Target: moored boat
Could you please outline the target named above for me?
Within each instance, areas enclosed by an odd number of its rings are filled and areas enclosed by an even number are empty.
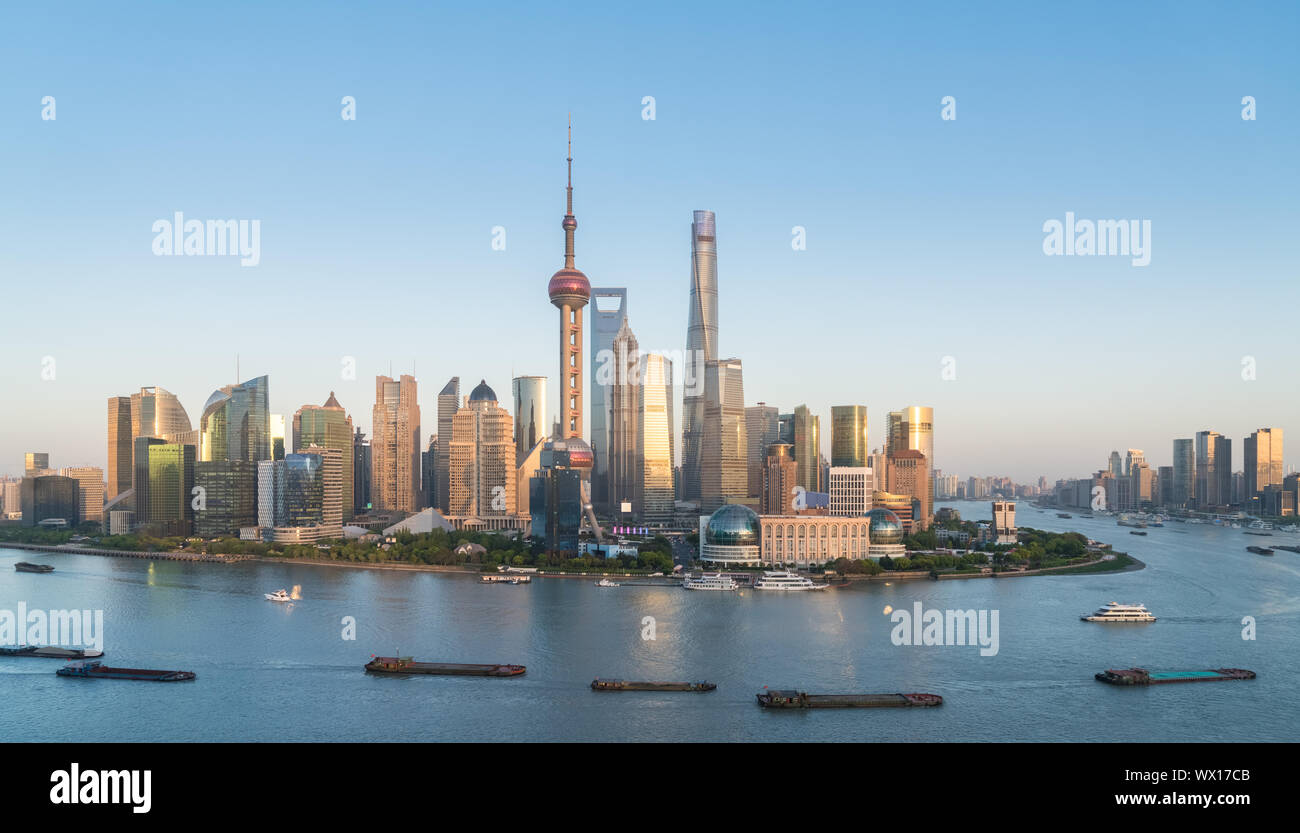
[[[804,709],[827,708],[931,707],[942,705],[943,699],[940,695],[921,693],[867,694],[810,694],[794,690],[770,690],[756,694],[757,702],[765,708]]]
[[[73,660],[103,657],[103,652],[91,649],[74,649],[55,646],[40,646],[28,645],[26,646],[10,646],[0,647],[0,656],[40,658],[49,658]]]
[[[1257,678],[1255,672],[1246,669],[1225,668],[1206,670],[1160,672],[1139,668],[1111,669],[1095,674],[1095,679],[1109,684],[1130,686],[1202,681],[1244,680]]]
[[[527,575],[499,575],[484,575],[480,577],[480,583],[489,584],[507,584],[514,585],[531,583],[531,576]]]
[[[596,678],[592,682],[590,687],[595,691],[683,691],[704,692],[716,690],[717,684],[705,681],[683,682],[643,681],[629,681],[613,679]]]
[[[472,676],[511,677],[524,674],[527,668],[523,665],[501,664],[475,664],[416,662],[410,657],[374,657],[365,667],[366,672],[399,675],[449,675]]]
[[[725,576],[720,572],[714,575],[704,574],[699,579],[688,577],[683,580],[682,587],[689,590],[710,591],[733,591],[738,589],[738,583],[729,576]]]
[[[105,666],[98,661],[75,661],[56,671],[59,676],[95,679],[119,679],[164,682],[190,681],[196,679],[196,674],[189,671],[180,671],[122,668]]]
[[[1270,556],[1274,554],[1274,550],[1270,548],[1255,546],[1247,546],[1246,551],[1261,555],[1268,555]]]
[[[785,571],[765,571],[762,577],[755,581],[754,590],[782,590],[789,591],[822,590],[829,588],[829,584],[816,584],[810,579],[793,572]]]
[[[35,573],[46,573],[53,572],[55,568],[50,565],[38,564],[26,562],[18,562],[14,565],[16,571]]]

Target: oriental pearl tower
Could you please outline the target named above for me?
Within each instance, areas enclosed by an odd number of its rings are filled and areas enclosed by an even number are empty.
[[[577,223],[573,209],[571,121],[570,119],[568,142],[568,175],[566,213],[561,224],[565,233],[565,265],[551,277],[548,287],[550,302],[560,310],[560,390],[561,398],[559,439],[582,437],[583,393],[583,309],[589,301],[591,291],[589,279],[575,265],[574,238]]]

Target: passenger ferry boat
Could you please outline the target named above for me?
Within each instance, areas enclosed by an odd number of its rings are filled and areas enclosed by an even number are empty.
[[[1155,622],[1156,618],[1145,608],[1144,604],[1132,605],[1123,605],[1112,601],[1091,615],[1081,617],[1081,621],[1100,622],[1137,623],[1146,623]]]
[[[754,583],[754,589],[759,590],[823,590],[829,588],[828,584],[816,584],[806,577],[787,571],[765,571],[762,577]]]
[[[683,589],[694,590],[733,591],[738,590],[738,584],[730,576],[723,576],[720,572],[714,575],[704,574],[698,579],[687,577],[682,584]]]

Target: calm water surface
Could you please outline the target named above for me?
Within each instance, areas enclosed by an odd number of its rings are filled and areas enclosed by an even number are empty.
[[[57,660],[0,659],[0,741],[552,740],[1080,741],[1295,740],[1300,736],[1300,555],[1283,551],[1267,558],[1245,552],[1250,544],[1300,543],[1300,536],[1253,537],[1238,530],[1174,523],[1139,538],[1106,518],[1064,520],[1020,503],[1020,525],[1083,532],[1147,562],[1145,570],[1105,575],[876,583],[820,593],[703,593],[656,587],[596,588],[591,580],[537,580],[527,586],[483,586],[472,576],[273,564],[223,566],[0,550],[0,609],[103,609],[106,663],[196,671],[194,684],[59,679]],[[977,647],[894,646],[886,606],[911,609],[918,600],[927,608],[999,610],[1000,652],[984,658]],[[764,685],[825,693],[923,691],[945,696],[942,709],[768,712],[753,701]],[[523,663],[529,672],[518,679],[382,678],[361,671],[370,654],[399,652],[429,660]],[[1175,669],[1241,666],[1259,672],[1255,681],[1123,689],[1093,681],[1096,670],[1134,666]],[[587,686],[596,675],[637,679],[709,679],[720,686],[711,694],[594,693]],[[1143,627],[1083,624],[1078,617],[1111,600],[1147,604],[1160,621]],[[264,601],[263,593],[299,585],[303,599],[290,606]],[[41,576],[12,571],[19,559],[54,564],[57,572]],[[988,518],[988,503],[956,503],[966,519]],[[1242,640],[1244,616],[1256,617],[1257,639]],[[341,639],[346,615],[357,621],[356,641]],[[656,640],[640,638],[645,616],[656,619]]]

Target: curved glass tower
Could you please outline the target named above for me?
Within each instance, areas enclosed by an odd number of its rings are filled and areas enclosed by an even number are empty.
[[[693,213],[692,232],[692,264],[686,353],[683,371],[684,398],[683,409],[682,497],[687,500],[699,500],[701,496],[701,446],[705,404],[703,393],[704,381],[700,374],[706,363],[718,359],[718,302],[715,216],[712,211],[698,210]]]

